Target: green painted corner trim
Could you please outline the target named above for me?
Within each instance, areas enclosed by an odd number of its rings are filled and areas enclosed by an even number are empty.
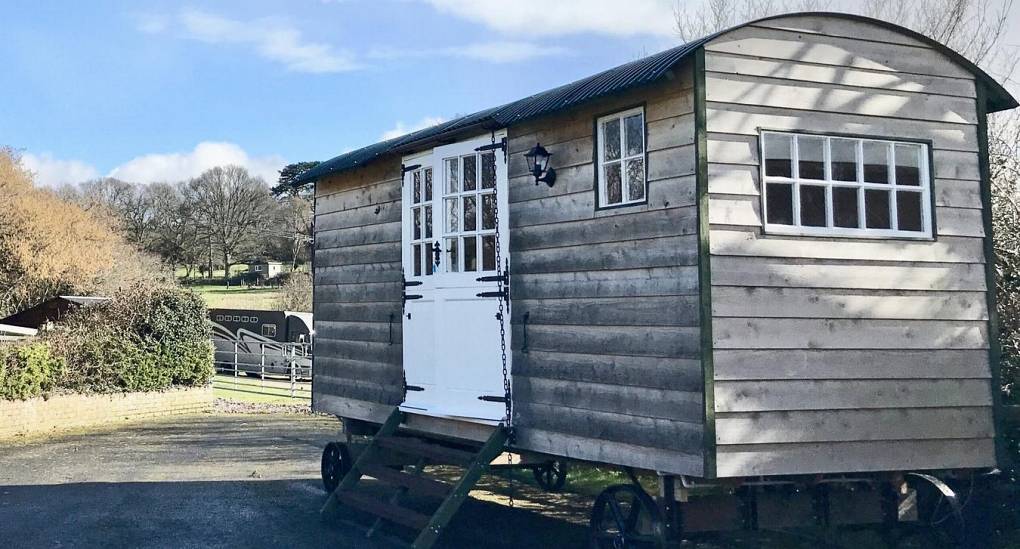
[[[992,214],[992,198],[989,151],[987,129],[987,87],[978,81],[976,88],[976,103],[978,124],[979,164],[981,182],[982,218],[985,233],[984,244],[986,287],[988,314],[989,362],[991,373],[991,388],[993,400],[993,417],[995,428],[995,449],[997,465],[1001,468],[1011,464],[1004,440],[1004,418],[1001,385],[1001,350],[999,342],[999,322],[997,310],[996,258],[994,246]]]
[[[703,435],[704,478],[713,479],[717,477],[716,454],[716,436],[714,390],[714,371],[712,317],[710,250],[709,233],[709,202],[708,179],[705,60],[705,48],[699,48],[694,55],[694,103],[695,125],[696,182],[698,213],[698,272],[700,303],[700,349],[704,391],[703,395],[704,413]]]

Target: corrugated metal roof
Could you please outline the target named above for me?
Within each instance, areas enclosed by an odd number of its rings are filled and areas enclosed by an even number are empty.
[[[330,175],[363,166],[383,155],[401,152],[452,135],[469,128],[492,130],[506,127],[529,119],[563,110],[597,98],[617,93],[638,86],[655,82],[664,77],[673,67],[706,43],[721,35],[746,26],[777,18],[808,15],[844,18],[862,21],[894,30],[929,44],[969,70],[988,88],[988,112],[1016,108],[1017,102],[999,83],[967,59],[944,45],[921,34],[887,22],[845,13],[809,12],[778,15],[745,23],[559,87],[555,88],[497,107],[484,110],[395,138],[346,153],[324,162],[296,177],[294,185],[302,185]]]

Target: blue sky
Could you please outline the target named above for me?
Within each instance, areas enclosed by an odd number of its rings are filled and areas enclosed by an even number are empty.
[[[3,5],[5,37],[0,42],[0,144],[17,147],[41,184],[53,185],[107,175],[140,182],[184,179],[215,163],[240,163],[270,179],[284,162],[328,158],[396,133],[519,98],[680,43],[672,27],[673,0],[649,0],[568,2],[461,0],[319,0],[206,2],[199,4],[154,1],[46,2],[13,0]]]

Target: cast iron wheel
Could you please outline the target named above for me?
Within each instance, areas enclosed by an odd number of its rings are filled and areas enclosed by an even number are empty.
[[[566,481],[567,469],[567,463],[559,460],[555,460],[532,468],[532,472],[535,479],[539,486],[548,492],[558,492],[563,489]]]
[[[321,473],[324,489],[327,493],[332,494],[352,466],[352,459],[349,450],[345,444],[330,442],[325,447],[322,454],[321,463]]]
[[[660,510],[654,500],[642,490],[632,484],[613,485],[603,490],[594,503],[590,523],[591,549],[626,549],[649,548],[662,549],[664,538],[664,523]]]

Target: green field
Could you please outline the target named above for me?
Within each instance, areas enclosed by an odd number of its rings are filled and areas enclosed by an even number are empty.
[[[257,310],[279,310],[278,301],[282,294],[280,290],[273,288],[247,288],[239,286],[227,287],[223,285],[192,285],[188,287],[202,296],[208,308],[252,309]]]
[[[213,380],[214,397],[235,401],[265,404],[310,404],[310,397],[311,385],[308,381],[295,383],[294,397],[291,397],[291,386],[289,381],[282,379],[249,377],[242,374],[236,377],[229,374],[217,374]]]

